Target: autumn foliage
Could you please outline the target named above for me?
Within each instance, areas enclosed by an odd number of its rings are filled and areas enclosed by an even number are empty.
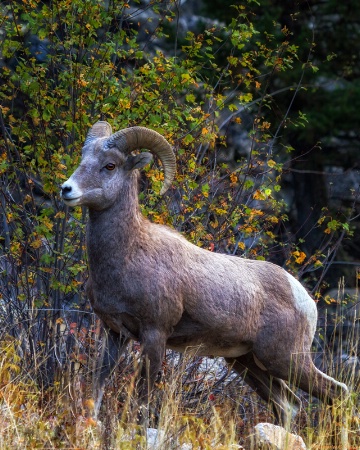
[[[51,393],[68,386],[69,380],[90,384],[92,364],[101,343],[101,332],[84,295],[87,270],[84,237],[85,212],[81,209],[67,210],[59,198],[59,187],[79,163],[83,141],[90,126],[100,118],[109,121],[115,130],[134,125],[146,126],[159,132],[172,144],[177,155],[178,171],[174,185],[163,199],[159,195],[163,172],[156,162],[145,170],[142,180],[140,197],[143,213],[152,221],[168,224],[185,234],[192,242],[209,250],[274,261],[295,272],[299,269],[321,270],[326,252],[341,234],[350,231],[346,222],[335,220],[325,211],[318,224],[328,239],[315,255],[307,255],[286,229],[288,219],[282,193],[283,177],[293,149],[278,142],[288,118],[269,114],[276,93],[269,92],[270,80],[297,65],[304,65],[304,70],[313,70],[309,61],[300,61],[289,29],[277,24],[266,35],[255,30],[250,1],[235,5],[231,24],[214,23],[199,33],[189,31],[182,33],[176,29],[177,15],[176,2],[153,1],[144,6],[138,2],[95,2],[90,0],[22,1],[8,0],[1,5],[0,84],[0,173],[1,181],[0,294],[1,348],[5,355],[0,370],[0,402],[14,403],[15,413],[21,416],[22,407],[43,388]],[[231,134],[245,131],[241,153],[234,161],[228,149]],[[291,125],[304,126],[306,119],[300,113]],[[27,374],[21,383],[15,381],[21,372]],[[203,427],[194,420],[191,427]]]

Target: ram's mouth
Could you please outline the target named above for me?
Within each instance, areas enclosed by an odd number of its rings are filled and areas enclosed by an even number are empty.
[[[80,203],[81,196],[73,198],[67,198],[63,196],[62,195],[62,199],[64,203],[68,206],[75,206]]]

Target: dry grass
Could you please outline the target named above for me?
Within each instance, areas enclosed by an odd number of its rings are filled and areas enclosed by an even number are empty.
[[[70,370],[59,373],[55,385],[47,389],[40,389],[35,381],[34,373],[24,371],[17,347],[18,343],[13,338],[5,338],[1,345],[0,374],[0,449],[105,449],[146,449],[146,439],[139,431],[131,406],[136,378],[136,366],[138,351],[136,344],[121,362],[119,368],[109,381],[98,421],[91,419],[92,406],[91,393],[90,359],[81,365],[72,365]],[[215,360],[185,357],[169,352],[163,367],[163,375],[154,392],[151,407],[151,426],[160,430],[158,449],[236,449],[252,431],[257,422],[274,421],[267,408],[250,388],[243,384],[241,378],[232,374],[228,375],[220,359]],[[359,390],[359,379],[354,367],[336,364],[336,357],[326,348],[329,358],[324,364],[333,371],[332,375],[345,381],[352,389],[352,405],[339,404],[331,408],[302,396],[304,409],[292,426],[292,430],[302,436],[308,448],[323,450],[332,447],[333,438],[338,431],[337,424],[333,417],[345,416],[349,426],[349,449],[360,449],[359,419],[355,411]],[[357,348],[357,337],[352,334],[348,342],[349,347]]]

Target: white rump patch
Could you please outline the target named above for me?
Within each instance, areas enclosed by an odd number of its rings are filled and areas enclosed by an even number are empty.
[[[306,290],[299,281],[294,278],[293,276],[286,272],[287,277],[289,282],[291,286],[292,292],[294,299],[296,308],[304,314],[308,319],[311,326],[311,332],[315,333],[316,326],[317,320],[317,308],[314,300],[310,296]]]

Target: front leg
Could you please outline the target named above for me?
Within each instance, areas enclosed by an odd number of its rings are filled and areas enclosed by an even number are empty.
[[[124,351],[129,340],[125,335],[119,334],[104,326],[104,337],[103,344],[99,358],[97,361],[93,381],[93,394],[95,403],[94,410],[94,416],[97,417],[99,412],[104,392],[105,381],[115,367]]]
[[[140,385],[138,389],[138,399],[139,413],[138,420],[143,424],[147,421],[148,413],[148,407],[152,389],[161,369],[163,359],[164,359],[167,335],[164,331],[155,328],[151,328],[142,331],[141,335],[142,353],[143,360],[142,364]]]
[[[103,322],[103,326],[104,336],[102,348],[99,357],[96,362],[96,366],[93,375],[93,398],[95,403],[94,408],[94,416],[97,417],[99,412],[104,392],[104,388],[106,379],[114,368],[123,352],[129,340],[125,335],[114,332]],[[85,287],[86,294],[89,299],[92,306],[94,307],[96,301],[91,278],[90,276]]]

